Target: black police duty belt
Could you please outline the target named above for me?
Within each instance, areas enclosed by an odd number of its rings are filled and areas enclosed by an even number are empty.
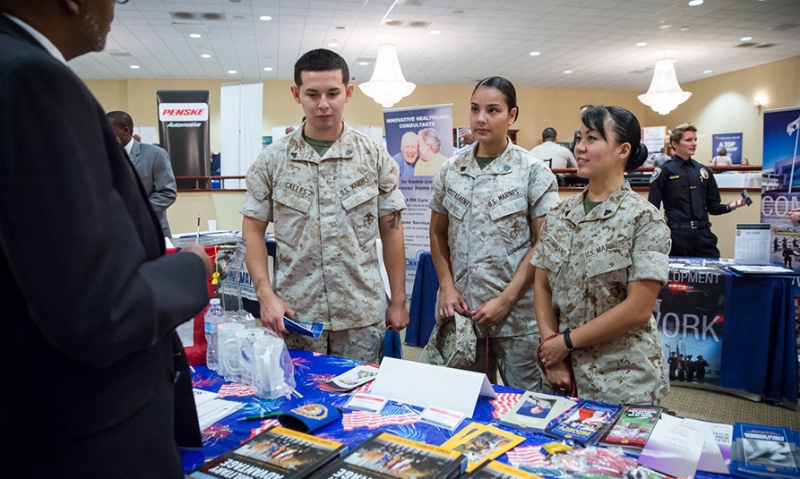
[[[691,221],[689,222],[678,223],[674,222],[669,222],[668,225],[670,229],[691,229],[693,230],[698,229],[711,228],[711,222],[707,221]]]

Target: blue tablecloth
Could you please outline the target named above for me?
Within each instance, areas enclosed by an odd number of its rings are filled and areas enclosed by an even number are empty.
[[[271,424],[273,420],[253,421],[237,421],[242,417],[283,410],[287,410],[303,404],[321,403],[342,408],[350,395],[322,391],[315,386],[358,365],[361,361],[329,356],[298,350],[289,350],[293,360],[298,391],[304,396],[300,399],[295,397],[270,400],[264,400],[254,396],[228,397],[224,399],[243,402],[246,406],[203,431],[203,446],[201,450],[182,450],[184,471],[188,473],[204,463],[239,445],[246,440],[259,433]],[[352,449],[379,431],[386,432],[402,437],[439,446],[456,433],[420,422],[398,425],[388,425],[373,429],[362,427],[344,430],[344,416],[342,421],[336,421],[315,432],[315,436],[339,441]],[[491,423],[501,403],[507,405],[514,404],[523,390],[496,385],[494,389],[499,396],[493,402],[482,396],[477,403],[473,420],[482,423]],[[194,387],[217,393],[225,383],[217,374],[203,366],[196,367],[192,375]],[[525,434],[515,430],[510,431],[527,439],[517,447],[539,445],[553,441],[548,436],[537,434]],[[383,410],[384,415],[407,414],[409,406],[390,402]],[[727,477],[697,472],[696,479],[722,479]],[[471,421],[466,418],[458,428],[464,428]],[[497,460],[508,463],[507,455],[503,455]],[[344,410],[345,416],[353,411]]]
[[[761,396],[767,400],[792,407],[798,403],[798,364],[795,340],[794,296],[792,276],[736,276],[726,271],[725,276],[724,312],[725,324],[723,330],[720,386],[744,391]],[[420,256],[411,300],[410,320],[405,339],[407,345],[424,347],[435,323],[434,313],[438,285],[438,281],[430,253],[424,253]]]

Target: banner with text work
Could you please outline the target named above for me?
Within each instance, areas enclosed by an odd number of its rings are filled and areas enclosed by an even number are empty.
[[[422,252],[430,250],[429,234],[430,212],[428,205],[433,193],[432,178],[453,152],[453,135],[452,104],[384,110],[384,118],[387,150],[397,163],[400,169],[400,188],[406,200],[407,208],[402,214],[406,254],[406,290],[409,298],[412,292],[419,256]]]

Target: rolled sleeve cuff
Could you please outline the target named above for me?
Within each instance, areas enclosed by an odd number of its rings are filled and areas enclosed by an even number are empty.
[[[633,262],[629,269],[628,276],[629,282],[634,281],[651,280],[660,282],[662,286],[667,284],[669,271],[669,258],[667,254],[654,251],[648,251],[644,252],[639,252],[632,255]]]
[[[406,205],[403,194],[399,189],[397,189],[387,194],[380,194],[378,201],[378,211],[379,217],[381,217],[406,209]]]
[[[272,222],[273,218],[272,218],[270,205],[268,202],[258,201],[248,190],[244,196],[240,209],[240,213],[244,216],[253,218],[265,222]]]

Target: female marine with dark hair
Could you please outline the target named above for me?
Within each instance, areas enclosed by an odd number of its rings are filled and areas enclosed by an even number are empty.
[[[540,374],[536,365],[536,349],[539,339],[533,313],[532,285],[534,268],[530,264],[532,250],[547,211],[558,202],[556,179],[543,162],[508,140],[508,128],[516,121],[519,110],[513,85],[502,77],[490,77],[479,82],[472,93],[470,105],[470,125],[475,141],[472,148],[448,160],[434,178],[434,193],[430,205],[432,211],[430,226],[431,252],[440,285],[437,307],[439,322],[452,320],[455,313],[471,318],[478,338],[474,363],[467,368],[487,372],[491,379],[498,368],[505,385],[532,390],[540,390]]]
[[[577,394],[584,398],[619,403],[657,403],[669,390],[666,363],[652,313],[661,285],[667,282],[670,232],[658,211],[648,201],[632,191],[623,173],[640,167],[647,157],[647,147],[641,143],[640,125],[635,116],[623,108],[597,106],[584,112],[575,153],[579,176],[590,180],[582,193],[563,201],[548,213],[532,263],[536,268],[534,292],[536,317],[543,342],[539,349],[539,359],[555,392],[570,393],[573,370]]]

